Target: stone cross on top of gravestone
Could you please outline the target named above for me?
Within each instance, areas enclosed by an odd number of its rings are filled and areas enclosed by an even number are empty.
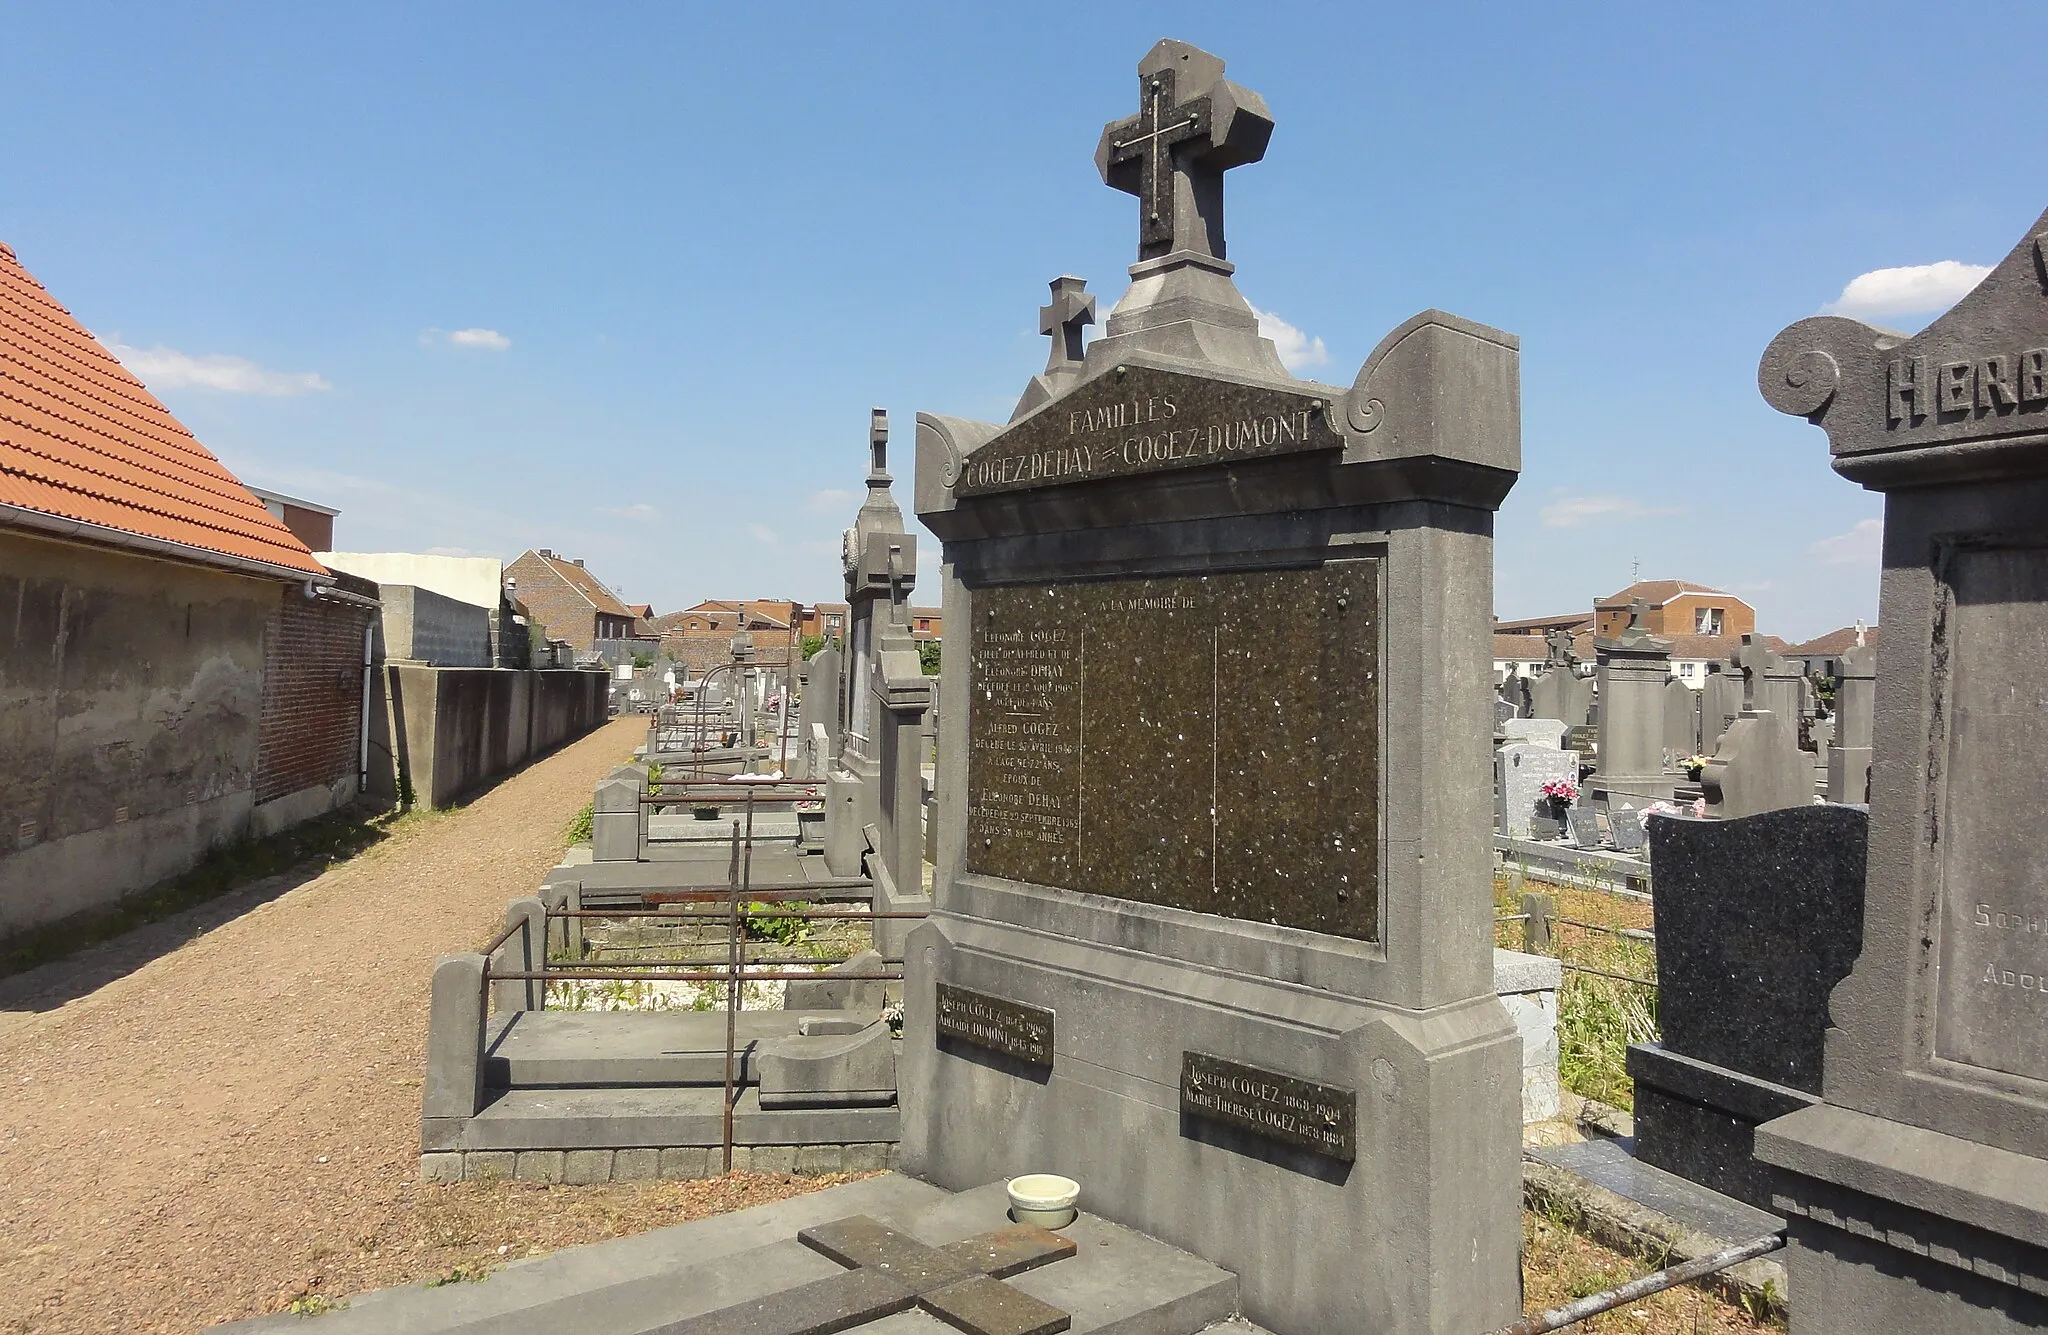
[[[1751,635],[1745,634],[1738,649],[1732,654],[1730,660],[1741,672],[1743,684],[1743,706],[1746,711],[1755,708],[1757,682],[1775,656]]]
[[[1078,369],[1083,359],[1083,329],[1095,322],[1096,298],[1085,291],[1086,279],[1064,275],[1051,281],[1052,302],[1040,308],[1040,333],[1051,337],[1051,347],[1045,374],[1051,375],[1070,369]]]
[[[1104,127],[1095,158],[1105,184],[1140,197],[1140,260],[1186,250],[1226,258],[1222,213],[1223,172],[1262,159],[1274,125],[1261,97],[1223,79],[1224,61],[1185,43],[1169,39],[1160,41],[1139,65],[1140,113]]]

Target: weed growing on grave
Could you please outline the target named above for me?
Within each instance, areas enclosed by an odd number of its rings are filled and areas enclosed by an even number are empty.
[[[424,1288],[436,1288],[461,1283],[476,1283],[488,1278],[491,1272],[491,1266],[473,1266],[466,1269],[460,1266],[454,1266],[425,1281]]]
[[[804,946],[811,938],[810,919],[761,915],[774,914],[777,909],[800,912],[809,910],[812,905],[803,901],[789,901],[778,905],[759,902],[749,902],[743,922],[743,930],[749,939],[771,941],[790,947]]]
[[[1627,1045],[1658,1040],[1657,989],[1624,979],[1656,980],[1654,941],[1596,929],[1628,930],[1646,934],[1652,923],[1651,907],[1641,900],[1608,892],[1597,885],[1561,886],[1530,880],[1522,887],[1554,896],[1559,917],[1548,952],[1567,964],[1558,999],[1559,1074],[1562,1086],[1582,1096],[1628,1110],[1633,1107],[1633,1086],[1625,1068]],[[1522,906],[1505,872],[1495,876],[1496,916],[1519,915]],[[1499,922],[1495,942],[1506,949],[1527,949],[1522,922]]]
[[[565,831],[565,838],[569,844],[588,843],[592,838],[592,827],[594,812],[594,803],[587,803],[570,822]]]
[[[319,1293],[308,1293],[292,1299],[283,1310],[290,1314],[306,1317],[318,1316],[348,1308],[347,1299],[336,1300]]]

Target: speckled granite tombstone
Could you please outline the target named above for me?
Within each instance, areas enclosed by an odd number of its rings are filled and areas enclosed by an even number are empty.
[[[1097,161],[1107,182],[1141,197],[1140,258],[1099,339],[1057,344],[1008,426],[920,415],[916,511],[945,544],[941,764],[935,915],[911,936],[904,1050],[905,1166],[949,1187],[1039,1170],[1076,1177],[1087,1208],[1190,1250],[1240,1275],[1246,1314],[1282,1335],[1335,1331],[1472,1332],[1505,1323],[1518,1307],[1520,1041],[1492,989],[1488,825],[1492,516],[1519,471],[1518,352],[1514,337],[1432,310],[1390,332],[1346,389],[1291,378],[1233,283],[1222,240],[1222,170],[1261,158],[1272,123],[1259,97],[1224,80],[1222,61],[1178,42],[1162,42],[1140,64],[1139,115],[1106,128]]]
[[[1806,806],[1726,821],[1654,816],[1648,820],[1663,1042],[1629,1047],[1627,1062],[1634,1083],[1637,1158],[1758,1206],[1769,1207],[1771,1174],[1751,1156],[1756,1125],[1818,1101],[1828,993],[1848,972],[1861,945],[1867,817],[1861,810],[1838,806]]]
[[[1794,1215],[1789,1256],[1795,1335],[1871,1330],[2012,1331],[2048,1326],[2048,898],[2048,849],[2039,824],[2048,804],[2048,722],[2039,675],[2048,654],[2048,215],[1970,293],[1916,336],[1899,335],[1836,316],[1803,320],[1778,335],[1760,361],[1759,386],[1771,405],[1826,429],[1836,471],[1885,497],[1867,886],[1862,955],[1832,996],[1820,1102],[1758,1129],[1757,1156],[1783,1170],[1778,1206]]]

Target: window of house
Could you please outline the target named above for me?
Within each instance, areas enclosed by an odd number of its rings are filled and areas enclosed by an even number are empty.
[[[1723,634],[1723,609],[1715,607],[1697,609],[1695,616],[1697,634],[1717,636]]]

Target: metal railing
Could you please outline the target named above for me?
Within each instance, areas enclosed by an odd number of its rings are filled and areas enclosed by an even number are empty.
[[[743,1088],[737,1081],[737,1023],[745,983],[836,980],[898,982],[904,978],[901,960],[882,959],[890,968],[831,973],[822,970],[852,961],[853,956],[757,961],[749,968],[745,924],[762,919],[830,919],[849,923],[926,918],[926,912],[889,912],[872,909],[785,909],[748,907],[814,895],[821,889],[872,885],[871,880],[842,878],[791,888],[755,891],[752,885],[753,817],[757,805],[815,801],[816,785],[800,781],[692,778],[686,782],[700,800],[714,795],[710,790],[725,789],[721,802],[739,800],[745,815],[732,823],[732,848],[726,888],[696,887],[666,893],[666,902],[717,904],[719,911],[648,912],[645,907],[606,909],[556,908],[543,902],[538,944],[528,954],[541,962],[538,969],[506,969],[495,966],[496,954],[532,922],[525,917],[512,922],[484,949],[483,984],[487,998],[492,981],[540,982],[540,1006],[545,1009],[547,984],[555,982],[724,982],[727,988],[722,1115],[723,1169],[732,1172],[735,1108]],[[652,918],[671,923],[721,923],[724,927],[724,965],[708,967],[697,961],[618,961],[603,967],[560,966],[548,962],[549,921]],[[779,971],[799,963],[810,966],[800,971]],[[808,794],[773,791],[783,789],[809,790]]]
[[[1611,926],[1560,916],[1554,897],[1538,892],[1524,892],[1521,897],[1522,913],[1495,916],[1497,925],[1519,922],[1523,924],[1523,952],[1556,958],[1563,969],[1654,989],[1659,987],[1658,981],[1604,969],[1565,958],[1558,946],[1555,928],[1567,926],[1583,931],[1607,935],[1634,943],[1655,946],[1654,930]]]

